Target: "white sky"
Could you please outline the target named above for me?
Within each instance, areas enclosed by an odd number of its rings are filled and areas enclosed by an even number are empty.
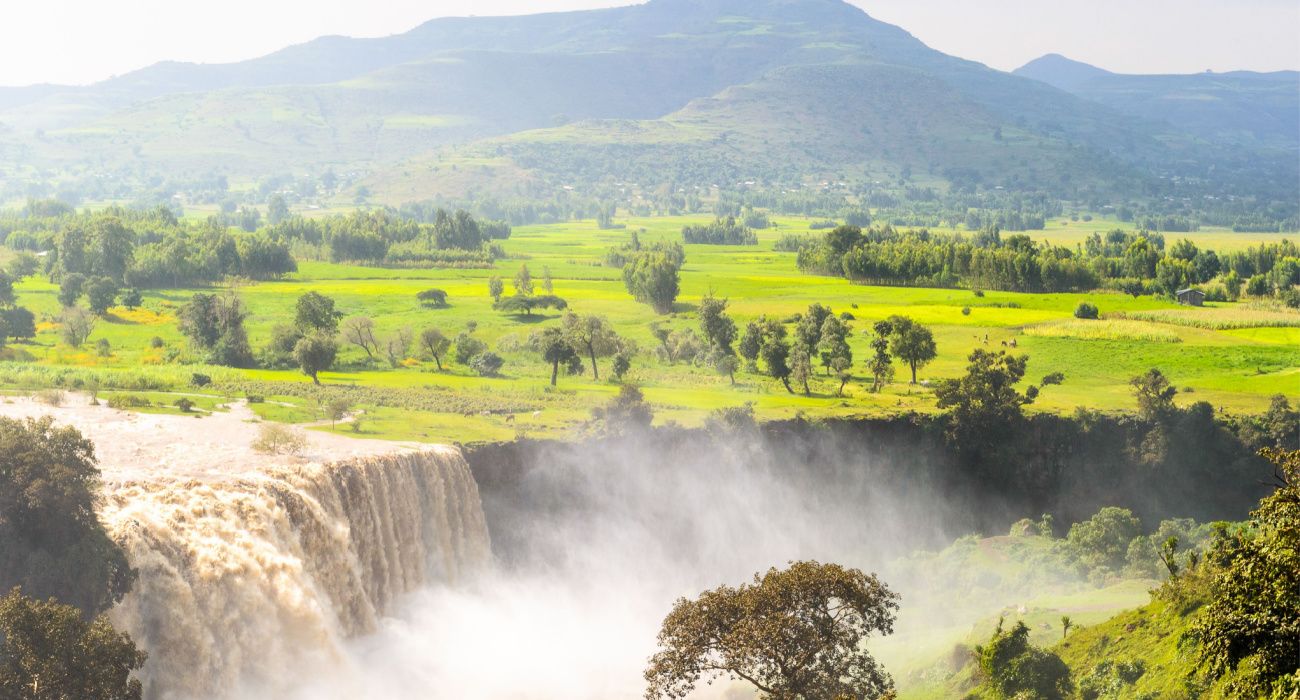
[[[167,59],[202,62],[224,62],[251,58],[323,35],[379,36],[402,32],[438,15],[512,14],[630,4],[627,0],[175,0],[0,0],[0,86],[48,82],[85,84]],[[1119,72],[1191,72],[1240,69],[1271,70],[1300,68],[1300,3],[1295,0],[852,0],[877,18],[898,24],[938,50],[1009,70],[1045,53],[1056,52]]]

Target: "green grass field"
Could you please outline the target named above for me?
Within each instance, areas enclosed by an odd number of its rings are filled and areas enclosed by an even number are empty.
[[[808,233],[808,220],[776,217],[777,228],[760,231],[757,247],[689,246],[676,313],[661,318],[626,294],[619,270],[600,265],[606,251],[640,230],[641,241],[680,240],[680,227],[706,217],[627,219],[627,229],[601,231],[591,222],[520,227],[504,245],[509,257],[494,269],[389,269],[307,262],[289,279],[238,287],[250,313],[248,328],[255,350],[266,344],[273,325],[290,320],[297,295],[312,290],[334,297],[344,314],[371,316],[381,336],[403,327],[438,327],[452,337],[472,321],[478,324],[476,335],[508,360],[501,378],[485,379],[454,363],[439,373],[432,362],[413,359],[395,371],[385,363],[368,363],[361,349],[346,345],[336,371],[322,375],[324,383],[403,391],[406,399],[366,408],[362,434],[373,437],[466,442],[512,438],[519,434],[559,437],[573,435],[589,417],[590,409],[616,394],[615,383],[562,375],[558,389],[549,388],[549,367],[520,347],[530,333],[560,320],[555,312],[522,319],[492,311],[486,280],[495,273],[508,281],[525,262],[538,283],[548,267],[556,290],[578,313],[603,315],[642,348],[630,375],[655,406],[658,421],[697,425],[714,409],[753,402],[761,418],[870,415],[934,409],[931,389],[907,384],[906,368],[898,366],[897,382],[879,395],[855,381],[841,398],[833,394],[838,383],[819,378],[810,397],[789,394],[774,380],[741,371],[735,386],[708,368],[663,364],[654,358],[653,320],[675,328],[696,328],[695,305],[708,291],[730,299],[730,310],[739,324],[764,314],[786,319],[816,301],[855,315],[852,344],[859,367],[866,356],[870,323],[893,314],[905,314],[934,327],[940,357],[919,375],[923,383],[959,374],[974,347],[998,349],[1011,341],[1030,358],[1029,380],[1060,371],[1066,375],[1065,385],[1046,388],[1034,410],[1069,412],[1080,406],[1109,411],[1133,409],[1128,379],[1155,366],[1183,388],[1182,403],[1204,400],[1233,413],[1258,411],[1277,393],[1300,394],[1300,313],[1265,319],[1237,304],[1184,310],[1163,299],[1112,294],[1023,294],[988,292],[980,298],[967,290],[857,286],[841,279],[803,275],[795,267],[794,254],[774,252],[771,244],[786,232]],[[190,372],[207,372],[220,382],[274,382],[267,393],[301,406],[294,412],[272,403],[258,406],[269,418],[310,420],[314,414],[301,390],[309,380],[293,371],[180,368],[165,363],[167,349],[185,346],[174,315],[194,291],[148,292],[141,310],[114,309],[80,351],[58,343],[56,288],[36,277],[18,286],[19,302],[38,314],[37,342],[8,348],[8,358],[41,365],[97,369],[106,375],[153,376],[183,392]],[[1072,320],[1072,310],[1082,301],[1093,302],[1105,314],[1126,316],[1089,325]],[[433,286],[449,292],[450,309],[425,309],[417,303],[416,293]],[[1258,235],[1214,233],[1244,247],[1261,239]],[[110,357],[99,357],[93,346],[103,337],[113,349]],[[163,349],[150,348],[155,335],[167,344]],[[21,367],[16,362],[0,372],[0,377]]]

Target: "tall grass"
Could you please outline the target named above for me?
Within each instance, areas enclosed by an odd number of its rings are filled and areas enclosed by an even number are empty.
[[[0,362],[0,385],[27,389],[58,388],[73,390],[92,388],[134,391],[166,391],[187,388],[194,373],[199,372],[210,376],[217,381],[233,381],[240,376],[235,370],[202,366],[161,366],[132,369],[120,369],[41,365],[26,363]]]
[[[1279,327],[1300,327],[1300,312],[1285,310],[1263,306],[1237,306],[1194,309],[1169,309],[1138,311],[1112,314],[1111,317],[1148,321],[1213,330],[1230,330],[1252,328]]]
[[[1116,340],[1170,343],[1179,343],[1184,341],[1174,331],[1147,322],[1132,320],[1072,320],[1056,323],[1033,326],[1026,329],[1025,334],[1030,336],[1084,340]]]

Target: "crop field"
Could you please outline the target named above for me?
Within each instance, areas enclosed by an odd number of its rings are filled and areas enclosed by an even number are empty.
[[[495,269],[392,269],[300,261],[300,272],[280,281],[239,285],[236,290],[249,310],[248,329],[255,351],[267,344],[273,325],[291,321],[297,296],[313,290],[334,298],[343,314],[373,317],[379,338],[402,329],[440,328],[449,338],[475,323],[474,335],[507,360],[500,378],[481,378],[467,367],[444,361],[444,372],[416,352],[397,369],[345,343],[335,371],[322,374],[326,394],[346,389],[364,415],[356,431],[369,437],[469,442],[527,436],[569,436],[581,431],[592,410],[617,392],[604,359],[601,378],[561,375],[557,389],[549,387],[550,367],[524,346],[530,334],[560,321],[554,310],[523,318],[493,311],[486,280],[497,274],[508,283],[525,263],[538,286],[548,270],[556,293],[578,313],[602,315],[640,348],[629,375],[655,407],[657,422],[699,425],[713,409],[753,403],[760,418],[850,416],[933,410],[932,381],[961,374],[973,348],[1007,349],[1030,356],[1028,381],[1062,371],[1066,382],[1046,388],[1033,410],[1069,412],[1080,406],[1111,412],[1134,409],[1128,379],[1155,366],[1184,389],[1179,402],[1207,401],[1231,413],[1263,410],[1274,393],[1300,394],[1300,313],[1225,303],[1192,310],[1159,298],[1110,294],[1023,294],[945,289],[859,286],[842,279],[804,275],[795,267],[795,254],[773,251],[773,243],[786,233],[810,234],[806,219],[775,217],[776,227],[760,231],[758,247],[688,245],[680,297],[672,315],[659,316],[625,292],[620,270],[601,264],[606,252],[638,234],[642,242],[679,239],[683,224],[706,222],[704,217],[626,219],[624,229],[599,230],[592,221],[515,228]],[[10,346],[0,367],[0,384],[13,388],[58,384],[119,390],[196,392],[240,398],[250,393],[266,399],[253,407],[268,418],[301,422],[318,421],[321,396],[299,372],[284,370],[233,370],[174,364],[188,354],[176,321],[177,311],[196,290],[147,292],[141,309],[113,309],[81,350],[58,342],[56,287],[37,276],[18,285],[19,302],[37,313],[38,337],[33,344]],[[838,382],[821,375],[813,384],[813,396],[791,395],[775,380],[742,369],[734,384],[708,367],[665,364],[656,358],[652,322],[674,329],[697,328],[696,304],[708,292],[730,299],[729,311],[741,327],[761,314],[786,320],[816,302],[854,316],[851,344],[861,376],[872,322],[898,313],[933,327],[940,354],[912,386],[906,368],[898,364],[895,382],[876,395],[859,379],[837,397]],[[446,290],[449,308],[422,308],[415,294],[429,288]],[[1104,320],[1092,322],[1073,320],[1073,309],[1084,300],[1099,306]],[[205,390],[188,387],[193,372],[210,375],[215,383]],[[1260,239],[1254,234],[1234,234],[1244,247]],[[100,338],[112,348],[106,357],[95,350]]]

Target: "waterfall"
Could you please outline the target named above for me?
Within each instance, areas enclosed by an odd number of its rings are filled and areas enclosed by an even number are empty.
[[[346,666],[345,640],[372,632],[399,597],[432,582],[454,582],[472,573],[490,559],[489,539],[477,487],[459,449],[436,449],[277,469],[232,479],[198,480],[156,478],[107,484],[103,515],[111,533],[122,543],[139,576],[131,592],[112,612],[113,621],[151,655],[142,673],[147,698],[188,699],[256,694],[274,697],[315,670],[330,671]]]

